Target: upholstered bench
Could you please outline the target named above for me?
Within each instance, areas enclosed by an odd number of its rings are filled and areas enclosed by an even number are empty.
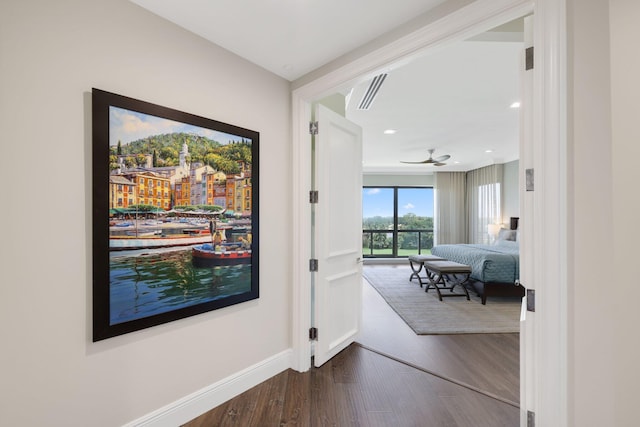
[[[414,277],[419,280],[421,288],[423,284],[419,274],[422,270],[426,261],[445,261],[446,259],[433,255],[413,255],[408,257],[408,258],[412,272],[408,281],[412,281]],[[430,274],[425,268],[425,272],[427,276]]]
[[[428,271],[427,276],[429,282],[425,289],[425,293],[432,287],[435,289],[441,302],[444,296],[466,296],[467,300],[471,300],[465,284],[468,280],[471,273],[471,267],[460,263],[444,260],[446,261],[424,261],[424,268]],[[457,286],[460,286],[464,292],[463,294],[457,293],[453,293],[453,289]],[[450,290],[451,293],[442,294],[440,290]]]

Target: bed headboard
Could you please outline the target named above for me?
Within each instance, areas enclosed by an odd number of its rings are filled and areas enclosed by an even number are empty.
[[[513,230],[517,230],[518,228],[519,217],[510,217],[510,229]]]

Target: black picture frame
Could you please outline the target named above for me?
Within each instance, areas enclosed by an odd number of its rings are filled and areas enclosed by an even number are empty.
[[[98,341],[259,298],[259,132],[124,96],[92,88],[92,130],[93,342]],[[176,144],[183,144],[176,160]],[[113,147],[116,136],[119,142]]]

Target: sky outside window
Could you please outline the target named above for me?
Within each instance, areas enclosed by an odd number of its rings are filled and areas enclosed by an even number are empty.
[[[433,217],[433,188],[398,188],[398,216],[401,217],[409,213],[422,217]],[[363,188],[362,204],[363,208],[363,218],[371,218],[376,216],[387,217],[393,217],[394,213],[394,188]]]
[[[401,217],[409,213],[412,213],[420,217],[433,217],[434,213],[433,202],[433,188],[398,188],[398,216]]]
[[[394,213],[394,192],[393,188],[363,188],[362,204],[363,212],[363,218],[370,218],[378,216],[383,217],[393,217]]]

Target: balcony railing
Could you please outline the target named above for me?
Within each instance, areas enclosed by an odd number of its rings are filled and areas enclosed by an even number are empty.
[[[407,257],[411,255],[429,254],[433,245],[433,229],[406,229],[401,230],[363,230],[362,239],[362,246],[363,256],[371,258],[376,257],[392,258],[397,258]]]

